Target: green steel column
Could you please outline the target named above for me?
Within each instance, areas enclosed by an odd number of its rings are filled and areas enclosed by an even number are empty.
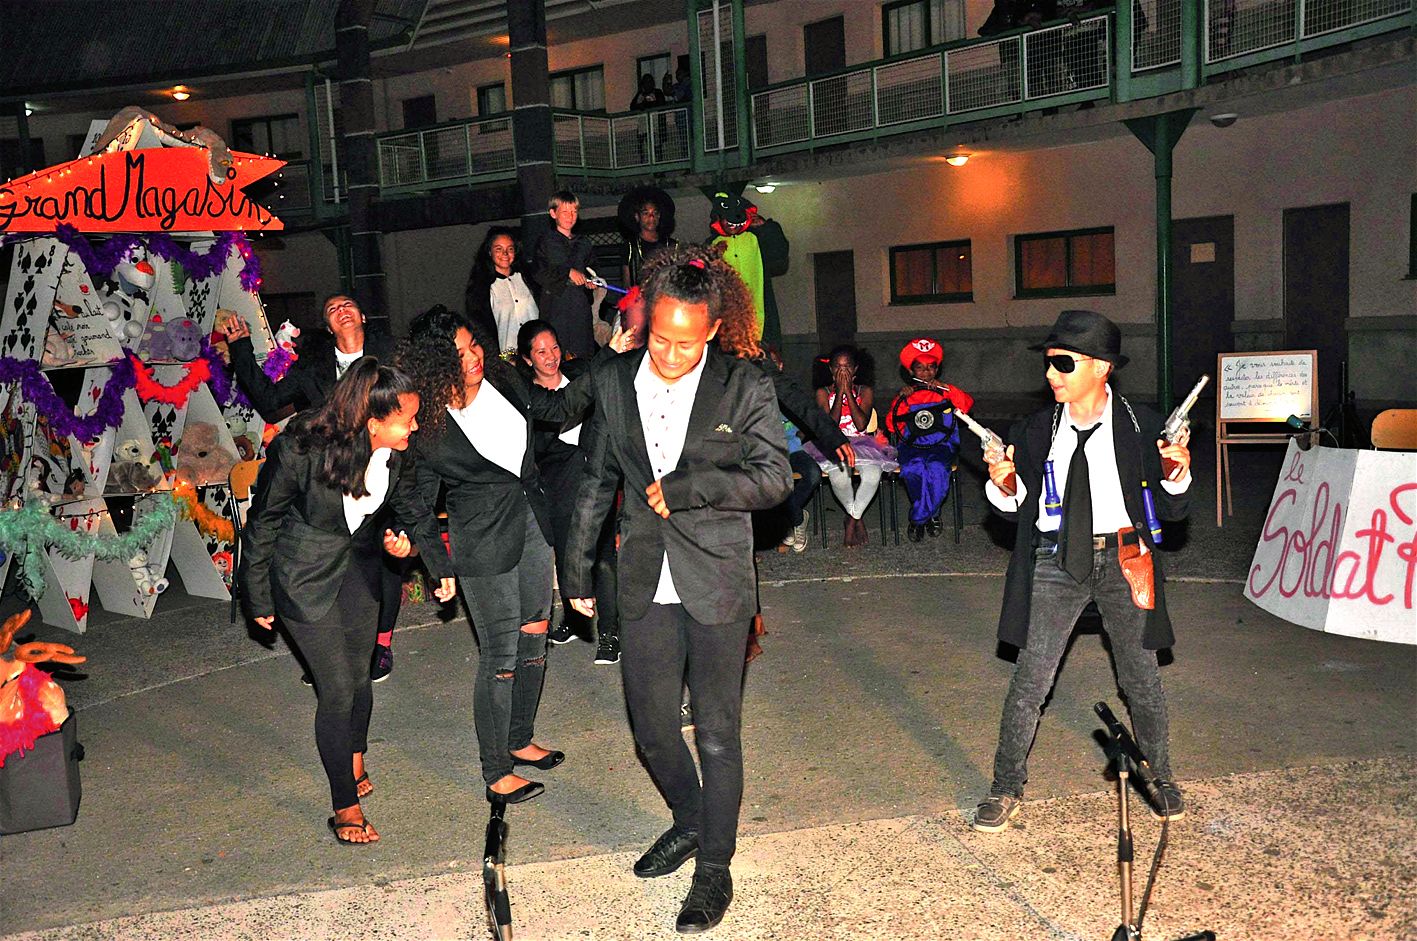
[[[1128,128],[1153,154],[1156,186],[1156,302],[1155,311],[1158,406],[1163,411],[1168,411],[1173,407],[1172,375],[1171,239],[1172,235],[1171,194],[1173,149],[1197,109],[1185,109],[1123,122]]]
[[[317,73],[312,68],[306,75],[306,92],[307,114],[306,121],[309,150],[307,184],[310,190],[310,195],[312,211],[316,218],[322,218],[325,213],[324,192],[324,170],[320,155],[321,132],[316,88]]]
[[[749,98],[745,70],[739,68],[740,63],[745,63],[746,49],[743,0],[731,0],[733,43],[733,58],[730,64],[734,78],[737,136],[739,155],[739,166],[747,167],[753,162],[753,150],[750,129]]]
[[[1202,29],[1209,29],[1201,12],[1202,0],[1182,0],[1181,4],[1180,39],[1182,88],[1189,89],[1198,87],[1201,83],[1201,69]]]
[[[692,171],[699,172],[705,167],[706,159],[703,144],[703,122],[704,92],[701,49],[699,39],[698,5],[697,0],[686,0],[686,13],[688,24],[691,83],[691,96],[689,104],[689,152]]]
[[[1115,7],[1115,29],[1113,75],[1114,101],[1123,102],[1131,100],[1130,84],[1133,54],[1133,18],[1132,3],[1127,0],[1120,0]]]

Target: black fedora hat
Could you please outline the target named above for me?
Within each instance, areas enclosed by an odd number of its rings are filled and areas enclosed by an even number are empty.
[[[1060,313],[1046,340],[1029,347],[1034,350],[1062,349],[1110,362],[1117,367],[1125,366],[1130,359],[1120,352],[1121,337],[1119,328],[1105,316],[1090,310],[1065,310]]]

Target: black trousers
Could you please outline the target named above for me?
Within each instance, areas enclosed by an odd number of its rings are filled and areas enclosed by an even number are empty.
[[[708,625],[695,621],[681,605],[651,604],[644,617],[622,621],[622,667],[623,683],[634,737],[650,771],[671,809],[676,828],[699,834],[699,861],[726,867],[734,856],[743,782],[741,738],[742,692],[748,625],[742,622]],[[693,708],[698,756],[703,772],[702,783],[682,734],[680,714],[682,688],[686,679]]]
[[[550,501],[556,569],[559,584],[566,584],[565,564],[566,552],[577,490],[584,475],[585,459],[583,452],[578,452],[562,460],[540,462],[546,493],[565,496]],[[618,590],[615,541],[617,513],[611,512],[603,522],[597,543],[597,556],[592,572],[596,604],[598,634],[602,637],[617,637],[619,633]],[[563,597],[563,621],[581,635],[583,626],[589,630],[585,617],[572,609]]]
[[[337,597],[326,615],[313,623],[281,618],[286,630],[309,670],[317,696],[315,731],[317,747],[330,787],[333,808],[338,809],[358,804],[352,765],[353,754],[366,751],[368,730],[372,709],[372,690],[369,667],[376,636],[380,604],[378,595],[382,568],[380,560],[360,556],[357,548]]]

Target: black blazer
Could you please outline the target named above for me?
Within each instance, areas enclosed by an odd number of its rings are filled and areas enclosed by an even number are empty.
[[[250,337],[244,337],[229,343],[229,350],[232,368],[241,389],[266,421],[275,421],[281,409],[288,405],[300,410],[319,407],[327,400],[335,385],[337,364],[333,339],[326,337],[308,344],[280,382],[273,382],[265,375],[256,359]],[[381,330],[366,327],[364,354],[377,357],[384,364],[392,365],[395,342],[392,336]]]
[[[1171,496],[1161,485],[1161,463],[1156,444],[1163,423],[1159,415],[1142,405],[1131,405],[1138,425],[1134,426],[1124,398],[1113,389],[1112,424],[1119,476],[1128,515],[1153,555],[1156,602],[1148,616],[1142,642],[1145,649],[1161,649],[1174,645],[1174,637],[1165,602],[1164,579],[1161,560],[1145,523],[1141,492],[1142,480],[1153,492],[1159,517],[1164,520],[1183,520],[1189,511],[1189,492]],[[1017,534],[1007,573],[1004,600],[998,626],[998,639],[1021,649],[1027,645],[1034,564],[1034,537],[1038,508],[1037,497],[1042,491],[1043,465],[1051,445],[1055,407],[1038,411],[1011,427],[1008,441],[1015,446],[1014,463],[1029,493],[1015,514],[994,510],[1006,519],[1017,520]]]
[[[664,477],[661,485],[671,515],[665,520],[652,511],[643,494],[654,478],[642,428],[633,381],[647,352],[642,349],[613,358],[593,374],[594,409],[583,436],[587,453],[586,477],[579,490],[568,541],[564,596],[593,597],[592,569],[602,522],[611,509],[619,477],[624,476],[625,499],[620,513],[619,604],[623,617],[641,618],[648,609],[659,581],[663,556],[667,550],[677,592],[689,615],[703,624],[746,623],[757,611],[751,511],[771,508],[785,500],[792,486],[778,406],[771,382],[756,365],[710,350],[692,409],[682,454],[676,469]]]
[[[449,415],[443,435],[431,439],[422,431],[412,438],[417,457],[417,482],[427,505],[435,507],[440,486],[445,486],[450,544],[457,576],[484,576],[506,573],[520,562],[525,542],[525,509],[529,504],[548,545],[552,542],[551,518],[536,461],[533,440],[533,420],[561,423],[585,411],[590,399],[588,380],[581,380],[556,393],[534,385],[509,368],[498,370],[497,378],[485,378],[526,418],[526,447],[519,474],[514,474],[482,456]]]
[[[240,581],[247,609],[253,617],[275,614],[307,623],[323,618],[336,599],[350,563],[367,567],[372,586],[378,584],[383,532],[387,528],[406,531],[419,548],[431,573],[438,579],[452,575],[436,519],[416,490],[406,454],[396,451],[391,455],[389,489],[383,505],[352,535],[348,529],[341,491],[318,480],[316,473],[321,453],[301,451],[291,434],[281,434],[272,442],[257,482],[243,533]]]

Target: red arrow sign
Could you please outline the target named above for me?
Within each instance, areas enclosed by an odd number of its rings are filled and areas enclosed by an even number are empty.
[[[285,165],[283,160],[232,151],[232,165],[225,170],[227,179],[218,185],[209,178],[209,151],[204,148],[170,147],[115,152],[80,158],[0,185],[0,232],[52,232],[58,224],[69,223],[82,232],[175,232],[281,230],[285,226],[271,211],[251,199],[241,190]]]

